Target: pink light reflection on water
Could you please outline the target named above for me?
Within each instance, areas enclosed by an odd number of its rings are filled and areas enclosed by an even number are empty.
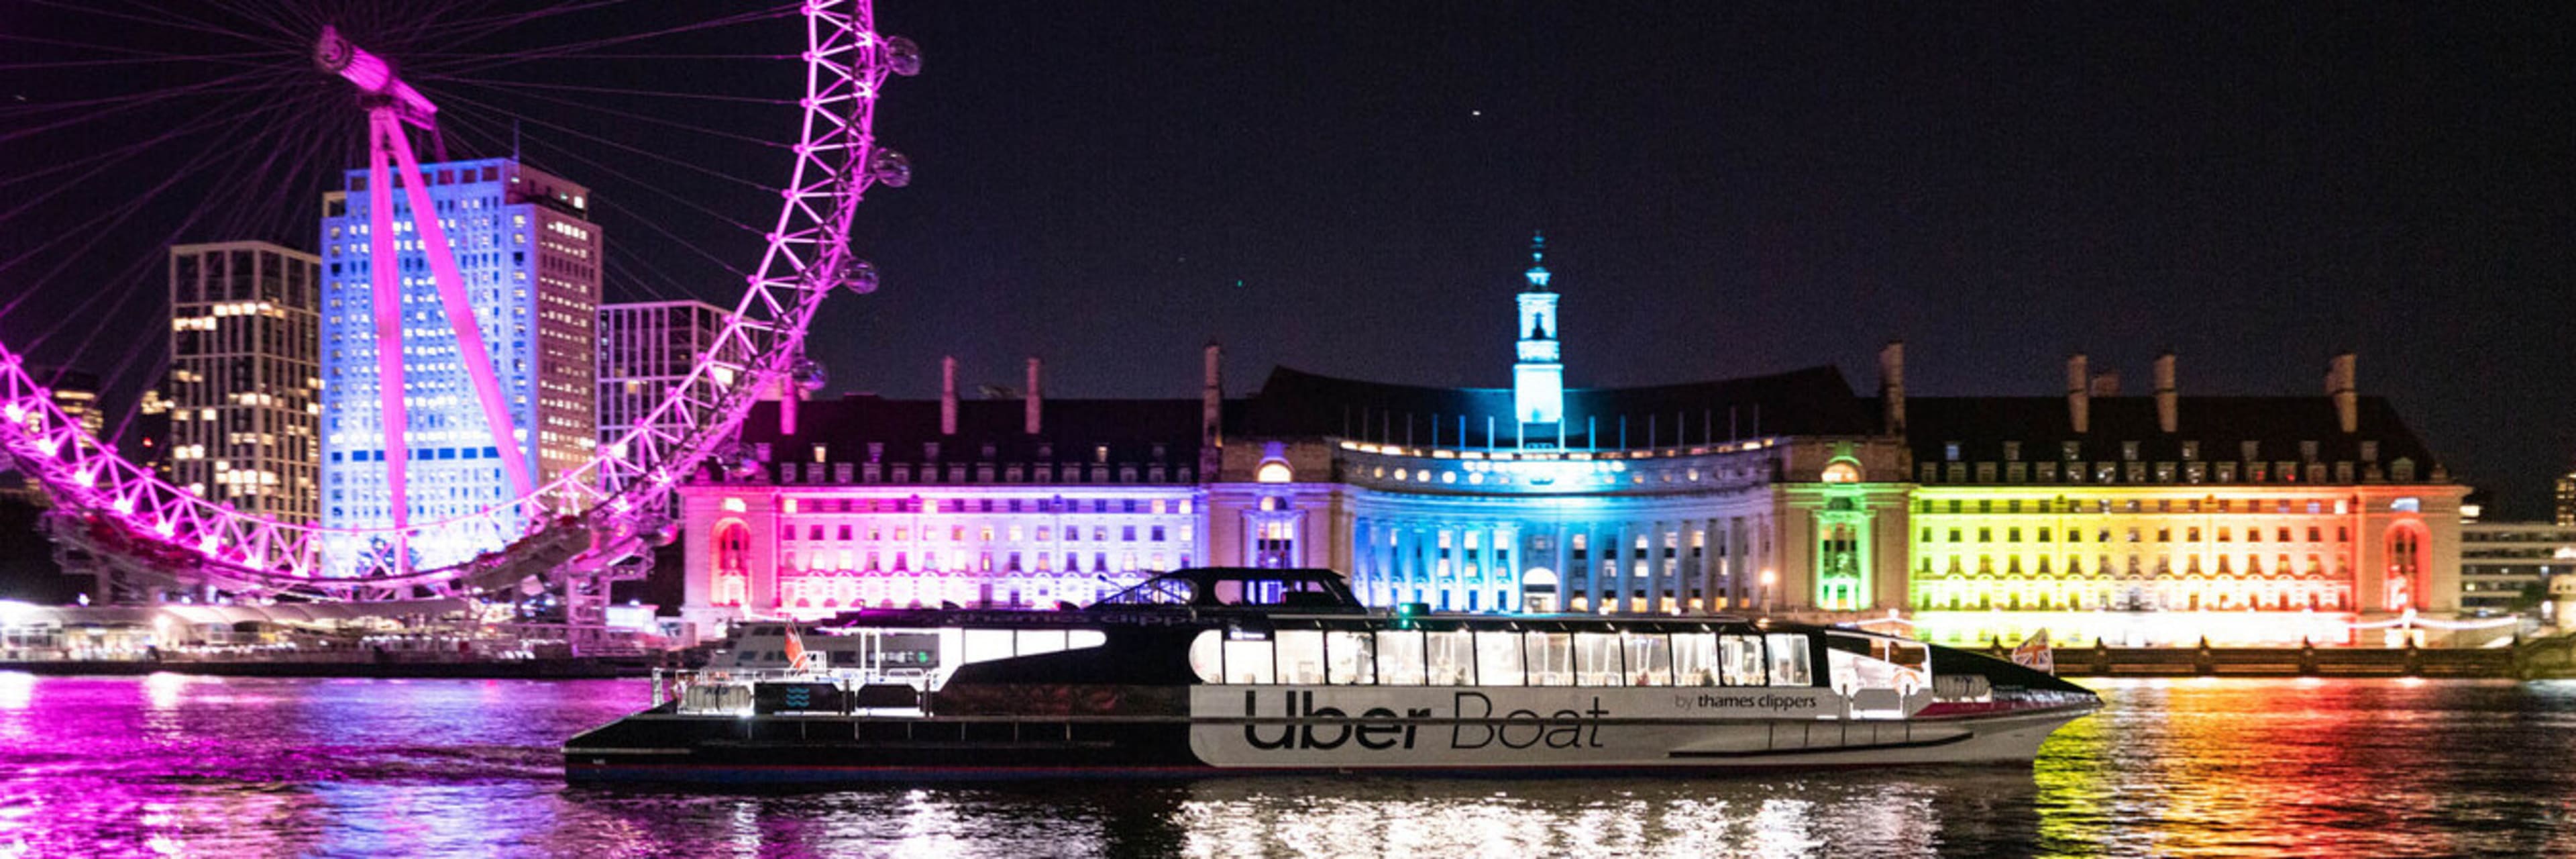
[[[2052,739],[2034,773],[2014,769],[1793,774],[1716,779],[1497,781],[1346,777],[1215,779],[1192,782],[932,786],[782,793],[596,791],[563,786],[554,749],[565,737],[645,703],[642,681],[577,682],[50,678],[0,674],[0,855],[386,855],[420,856],[1187,855],[1619,856],[2238,855],[2575,855],[2576,685],[2358,681],[2100,681],[2111,708]]]

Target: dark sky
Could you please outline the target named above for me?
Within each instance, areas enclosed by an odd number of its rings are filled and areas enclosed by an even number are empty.
[[[2363,391],[2388,395],[2465,480],[2497,492],[2507,516],[2544,517],[2548,482],[2576,454],[2576,382],[2561,335],[2575,314],[2570,13],[2564,4],[2013,4],[1870,4],[881,2],[880,24],[924,45],[927,71],[889,86],[877,129],[916,165],[911,187],[872,191],[857,238],[886,275],[881,292],[826,308],[815,347],[839,389],[930,396],[942,353],[960,357],[968,382],[1017,383],[1022,356],[1044,357],[1056,396],[1189,396],[1207,339],[1228,346],[1230,389],[1245,394],[1273,364],[1393,381],[1499,387],[1508,381],[1513,294],[1531,230],[1547,231],[1572,385],[1661,383],[1835,364],[1868,389],[1879,344],[1905,339],[1915,394],[2056,394],[2065,353],[2082,349],[2141,392],[2149,360],[2176,350],[2185,393],[2317,394],[2328,354],[2358,350]],[[623,177],[555,156],[550,166],[598,186],[604,224],[644,262],[612,267],[612,297],[637,297],[638,264],[726,295],[723,273],[623,217],[637,213],[726,259],[745,259],[738,236],[628,182],[697,188],[689,169],[590,146]],[[773,182],[782,162],[757,150],[729,162],[686,132],[627,127],[622,139]],[[683,65],[604,60],[585,71],[656,87]],[[757,195],[682,193],[748,223],[772,219]],[[533,159],[575,140],[528,124]],[[502,128],[487,115],[459,141],[498,145]]]

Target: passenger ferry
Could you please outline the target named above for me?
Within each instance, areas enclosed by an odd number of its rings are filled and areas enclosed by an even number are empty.
[[[567,778],[578,781],[820,782],[1330,771],[1540,775],[1954,764],[2028,764],[2051,731],[2101,707],[2096,695],[2048,674],[1991,657],[1864,631],[1739,618],[1454,615],[1366,609],[1332,570],[1190,569],[1162,575],[1089,606],[1051,611],[942,609],[862,610],[810,628],[755,621],[708,669],[656,676],[653,708],[573,737],[564,748]]]

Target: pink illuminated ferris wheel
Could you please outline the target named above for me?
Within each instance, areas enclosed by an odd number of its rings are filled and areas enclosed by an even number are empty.
[[[376,600],[567,583],[593,597],[675,533],[668,501],[674,484],[701,469],[746,467],[732,438],[754,401],[821,384],[803,341],[826,296],[874,289],[875,269],[851,249],[854,212],[868,186],[908,182],[908,162],[875,142],[870,124],[885,79],[919,70],[912,43],[878,33],[868,0],[813,0],[708,18],[667,4],[595,0],[528,10],[478,2],[426,14],[415,4],[213,0],[197,10],[152,15],[50,2],[0,29],[18,60],[0,61],[0,263],[0,449],[53,506],[46,523],[59,554],[144,590]],[[593,357],[608,357],[590,305],[622,298],[711,303],[723,312],[681,360],[624,384],[645,405],[605,420],[579,401],[602,388]]]

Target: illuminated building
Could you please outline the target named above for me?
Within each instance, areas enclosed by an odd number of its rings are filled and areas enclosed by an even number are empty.
[[[1337,378],[1277,367],[1248,396],[1224,397],[1219,349],[1208,347],[1197,401],[1040,401],[1034,371],[1023,403],[957,402],[952,374],[941,402],[850,398],[806,404],[798,432],[779,434],[774,412],[755,412],[747,465],[685,486],[690,602],[698,618],[803,613],[919,601],[1026,603],[1085,596],[1082,581],[1046,583],[1024,559],[1061,556],[1064,530],[1039,527],[1118,492],[1165,500],[1168,534],[1193,534],[1162,562],[1339,569],[1368,604],[1460,612],[1787,613],[1834,621],[1908,616],[1932,639],[1979,642],[2050,628],[2062,641],[2128,643],[2355,642],[2354,624],[2459,612],[2460,502],[2464,492],[2382,398],[2358,396],[2350,355],[2335,359],[2328,392],[2310,397],[2182,397],[2170,356],[2157,362],[2152,396],[2122,397],[2076,358],[2065,397],[1908,397],[1902,344],[1881,352],[1876,396],[1860,396],[1833,366],[1756,377],[1613,389],[1565,388],[1557,342],[1558,285],[1535,265],[1515,296],[1511,387],[1445,388]],[[918,569],[922,551],[944,552],[936,582]],[[834,597],[805,606],[788,582]],[[872,575],[914,582],[868,589]]]
[[[759,404],[743,431],[751,462],[735,472],[705,472],[680,493],[687,545],[683,616],[702,625],[743,616],[823,617],[857,606],[1005,605],[1050,607],[1058,601],[1085,603],[1158,572],[1207,561],[1198,443],[1202,427],[1197,403],[1186,400],[1044,400],[1037,390],[1038,363],[1030,360],[1028,391],[1012,399],[959,400],[952,358],[943,364],[943,396],[937,401],[901,401],[863,394],[801,403],[797,433],[780,433],[776,401]]]
[[[95,373],[58,367],[31,367],[28,372],[31,378],[44,380],[55,406],[93,438],[100,437],[105,424],[98,400],[102,380]],[[50,501],[33,477],[25,477],[10,494],[40,506],[50,506]],[[15,471],[14,463],[0,455],[0,469]]]
[[[173,246],[170,250],[170,368],[162,393],[170,427],[163,458],[170,481],[194,494],[233,505],[236,510],[297,523],[317,519],[319,436],[316,431],[322,384],[319,365],[320,264],[315,256],[261,241]]]
[[[702,301],[681,300],[600,305],[598,331],[597,425],[601,443],[609,443],[649,414],[652,408],[685,381],[697,361],[712,352],[730,313]]]
[[[586,462],[596,444],[597,302],[603,237],[587,215],[587,189],[505,158],[422,164],[487,348],[517,441],[538,485]],[[377,332],[370,317],[368,171],[347,172],[345,190],[326,194],[322,232],[324,287],[322,318],[323,524],[334,529],[393,525],[378,385]],[[395,225],[405,314],[403,332],[408,518],[429,521],[470,514],[515,497],[464,361],[458,358],[458,336],[444,313],[407,201],[397,200]],[[410,545],[424,564],[460,561],[494,546],[423,546]],[[339,560],[370,549],[352,546],[333,550]]]
[[[853,397],[802,404],[796,433],[782,434],[768,403],[744,429],[753,462],[741,471],[705,474],[682,490],[688,564],[686,613],[701,622],[749,614],[821,615],[858,605],[1079,602],[1142,571],[1192,564],[1331,567],[1349,572],[1356,590],[1374,604],[1419,602],[1444,611],[1621,611],[1678,613],[1823,606],[1854,611],[1904,603],[1904,465],[1885,416],[1827,367],[1755,378],[1624,389],[1564,389],[1556,344],[1556,295],[1547,270],[1534,264],[1515,299],[1513,387],[1455,390],[1338,379],[1280,368],[1249,398],[1222,397],[1219,349],[1208,347],[1197,400],[1061,400],[1040,398],[1035,362],[1019,401],[958,401],[950,362],[939,402]]]
[[[1978,640],[2047,628],[2064,640],[2108,639],[2112,644],[2180,644],[2198,641],[2290,644],[2346,642],[2350,623],[2365,616],[2459,610],[2460,501],[2468,489],[2452,481],[2384,399],[2357,395],[2352,355],[2331,362],[2325,397],[2181,397],[2172,355],[2157,359],[2151,397],[2120,397],[2088,375],[2083,355],[2069,360],[2064,397],[1916,398],[1908,438],[1915,463],[1910,601],[1931,640]]]
[[[2552,578],[2576,571],[2576,527],[2545,522],[2479,522],[2462,525],[2459,605],[2462,611],[2492,613],[2539,609],[2538,604],[2521,604],[2527,588],[2535,591]]]
[[[2557,478],[2555,486],[2555,523],[2562,526],[2576,526],[2576,471]]]

